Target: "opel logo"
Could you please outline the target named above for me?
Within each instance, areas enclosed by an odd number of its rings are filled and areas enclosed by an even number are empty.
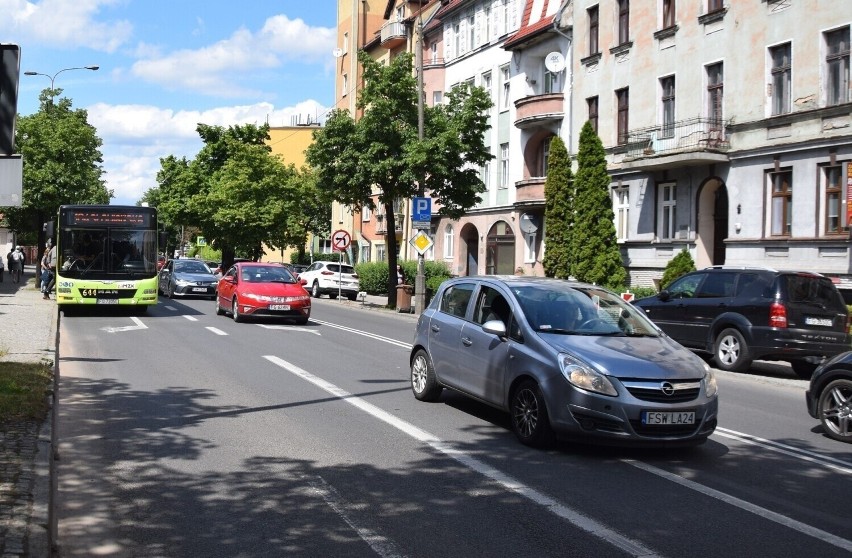
[[[671,396],[674,394],[675,390],[674,386],[670,383],[668,382],[663,382],[660,384],[660,388],[663,394],[667,396]]]

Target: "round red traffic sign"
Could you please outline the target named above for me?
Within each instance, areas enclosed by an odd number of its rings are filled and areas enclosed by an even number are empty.
[[[332,235],[332,248],[337,251],[345,251],[349,246],[351,242],[351,236],[347,231],[343,230],[336,230]]]

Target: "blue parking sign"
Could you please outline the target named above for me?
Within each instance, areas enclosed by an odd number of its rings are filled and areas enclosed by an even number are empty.
[[[423,221],[427,222],[431,221],[431,198],[423,197],[415,197],[412,201],[412,221]]]

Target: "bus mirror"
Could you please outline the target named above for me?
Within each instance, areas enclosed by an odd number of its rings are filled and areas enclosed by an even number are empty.
[[[52,221],[45,222],[43,226],[43,230],[45,233],[47,238],[53,238],[54,236],[54,225],[55,227],[54,221],[50,220]]]

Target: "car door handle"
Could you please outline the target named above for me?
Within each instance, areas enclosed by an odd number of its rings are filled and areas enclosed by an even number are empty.
[[[438,325],[432,324],[431,326],[431,330],[436,333],[440,331],[440,327]]]
[[[470,346],[473,344],[472,340],[468,337],[463,337],[462,339],[462,343],[466,346]]]

